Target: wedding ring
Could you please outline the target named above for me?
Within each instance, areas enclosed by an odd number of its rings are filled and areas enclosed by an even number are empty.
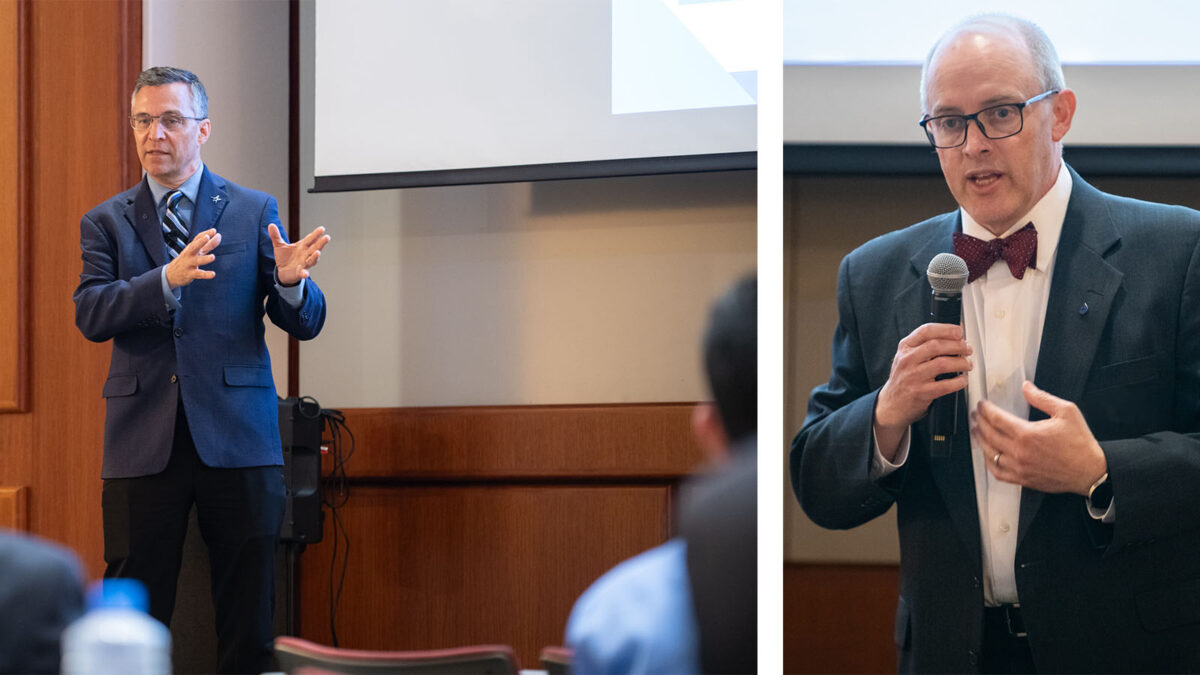
[[[1002,453],[998,452],[993,456],[993,461],[996,467],[999,468],[999,464],[1000,458]]]

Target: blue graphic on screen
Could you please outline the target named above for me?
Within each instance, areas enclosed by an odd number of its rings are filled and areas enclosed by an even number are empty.
[[[754,62],[754,46],[750,0],[612,0],[612,114],[622,114],[752,105],[756,104],[757,73]]]

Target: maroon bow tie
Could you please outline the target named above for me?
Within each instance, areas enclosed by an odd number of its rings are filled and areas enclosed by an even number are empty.
[[[967,264],[969,273],[968,282],[972,282],[986,273],[996,261],[1002,258],[1007,264],[1012,275],[1017,279],[1022,279],[1026,268],[1036,269],[1037,233],[1033,224],[1029,223],[1008,237],[1003,239],[997,238],[986,241],[958,232],[953,233],[954,253],[963,259]]]

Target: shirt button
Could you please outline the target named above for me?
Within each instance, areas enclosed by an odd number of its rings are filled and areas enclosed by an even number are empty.
[[[1006,311],[1003,309],[997,309],[994,313],[995,318],[1000,319],[1004,319],[1006,315]]]
[[[178,379],[177,375],[176,374],[172,374],[170,378],[170,382],[172,383],[176,383]]]
[[[1007,522],[1003,522],[999,525],[998,529],[1001,534],[1007,534],[1010,530],[1010,526]]]
[[[181,337],[183,334],[183,330],[180,328],[176,328],[174,331],[174,335],[177,337]]]

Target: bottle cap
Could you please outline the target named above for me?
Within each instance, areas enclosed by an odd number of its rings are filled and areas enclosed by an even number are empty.
[[[146,589],[143,583],[135,579],[123,578],[113,578],[94,582],[89,589],[87,603],[88,609],[107,608],[131,608],[144,612],[148,611],[148,598]]]

